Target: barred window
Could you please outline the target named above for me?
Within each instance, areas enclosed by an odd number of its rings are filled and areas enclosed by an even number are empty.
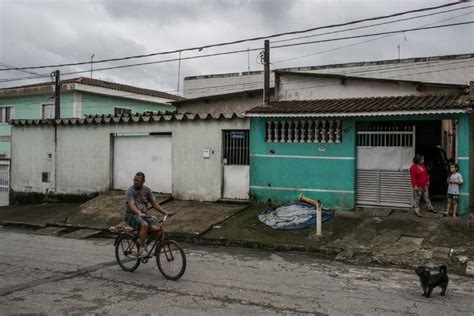
[[[357,132],[357,146],[362,147],[410,147],[414,146],[415,139],[415,131],[414,126],[408,126],[410,125],[402,126],[386,126],[380,125],[378,126],[373,126],[359,129]]]
[[[132,113],[132,109],[130,108],[114,107],[114,116],[131,115]]]
[[[342,122],[339,120],[286,120],[282,121],[266,121],[265,142],[288,142],[311,143],[338,143],[342,142]]]
[[[14,117],[13,112],[14,114],[14,107],[12,106],[1,106],[0,109],[0,123],[8,123],[8,121]]]
[[[224,143],[223,154],[224,164],[229,165],[249,165],[249,130],[229,130],[227,131],[223,131],[223,137]]]

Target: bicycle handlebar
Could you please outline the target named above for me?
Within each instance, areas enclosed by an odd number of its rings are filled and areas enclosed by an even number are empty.
[[[155,217],[156,216],[150,215],[146,215],[141,218],[150,218],[154,219],[159,223],[164,223],[166,220],[168,216],[169,215],[164,215],[164,217],[160,220]]]

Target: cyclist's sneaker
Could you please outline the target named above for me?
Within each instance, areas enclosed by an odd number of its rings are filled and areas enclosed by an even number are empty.
[[[141,248],[139,254],[139,256],[143,258],[143,257],[147,257],[148,252],[146,248]]]

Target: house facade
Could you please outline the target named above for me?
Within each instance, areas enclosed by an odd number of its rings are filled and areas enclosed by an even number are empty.
[[[146,111],[159,112],[174,111],[175,107],[168,102],[176,101],[184,98],[159,91],[146,89],[99,80],[81,77],[76,79],[61,80],[61,95],[60,118],[80,118],[87,115],[106,114],[113,114],[118,115],[136,113],[142,113]],[[10,157],[11,139],[11,128],[7,123],[12,119],[45,119],[54,118],[54,84],[50,82],[0,89],[0,156]]]
[[[12,120],[12,128],[11,195],[14,202],[30,195],[74,196],[81,198],[114,189],[126,190],[131,184],[134,174],[140,170],[146,174],[146,183],[153,191],[172,194],[177,199],[205,201],[214,201],[222,199],[248,199],[249,160],[248,140],[249,121],[241,115],[233,114],[226,115],[167,114],[120,116],[104,115],[79,119],[39,120]]]
[[[386,60],[352,62],[312,66],[283,68],[284,64],[277,63],[279,69],[292,72],[299,72],[325,74],[333,74],[381,79],[395,79],[450,84],[467,84],[474,79],[474,73],[471,68],[474,60],[474,54],[466,54],[422,57]],[[259,89],[263,89],[263,71],[249,71],[251,72],[212,74],[185,77],[183,95],[187,98],[195,98]],[[270,74],[270,86],[275,87],[274,73]]]
[[[424,154],[431,176],[430,194],[442,196],[446,180],[446,165],[448,158],[458,162],[465,181],[461,187],[460,202],[460,213],[469,211],[472,172],[470,164],[472,107],[468,86],[386,79],[372,79],[349,76],[308,73],[277,72],[275,76],[277,101],[249,110],[246,115],[251,118],[250,143],[250,194],[259,201],[281,203],[294,199],[301,193],[322,201],[325,206],[341,210],[352,209],[358,206],[393,207],[410,208],[413,204],[413,195],[408,170],[416,153]]]

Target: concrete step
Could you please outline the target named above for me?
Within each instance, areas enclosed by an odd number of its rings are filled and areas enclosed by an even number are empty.
[[[64,235],[62,237],[79,239],[84,238],[88,238],[93,236],[101,232],[100,230],[88,229],[80,229]]]
[[[59,227],[50,226],[43,228],[36,231],[35,230],[35,234],[42,235],[54,236],[58,236],[62,233],[66,232],[68,229],[69,228]]]

